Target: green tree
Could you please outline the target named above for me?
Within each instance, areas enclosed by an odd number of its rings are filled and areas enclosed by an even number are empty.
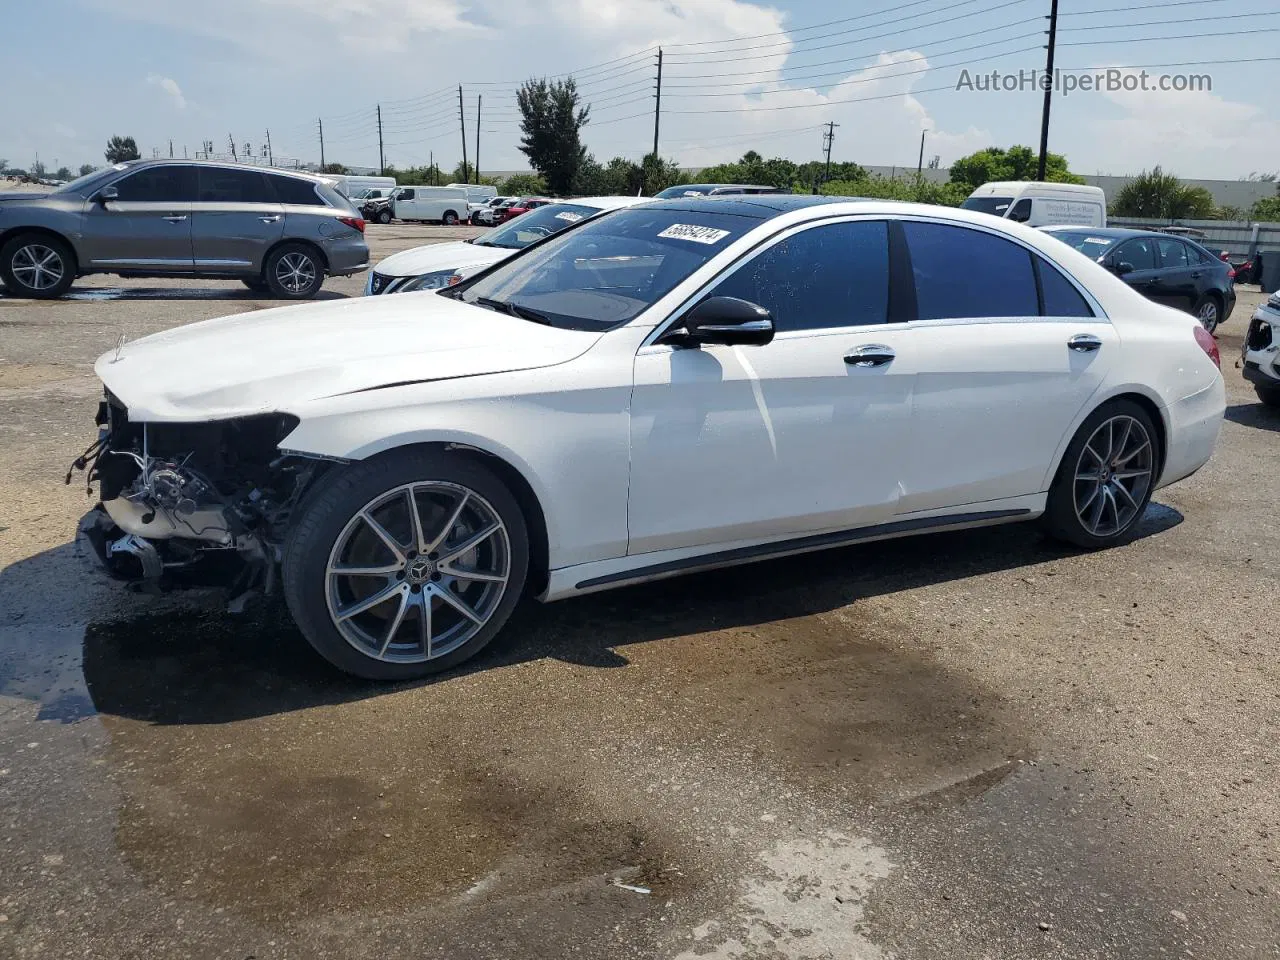
[[[31,176],[37,178],[45,178],[47,171],[45,164],[39,160],[35,160],[32,164],[29,171]]]
[[[950,182],[968,186],[970,191],[985,183],[995,181],[1026,181],[1036,179],[1038,168],[1038,154],[1027,146],[1015,145],[1006,150],[998,147],[989,147],[955,161],[950,168]],[[1065,155],[1049,153],[1046,158],[1046,180],[1051,182],[1084,183],[1083,178],[1069,172]]]
[[[748,151],[736,162],[717,165],[703,169],[698,176],[699,182],[714,183],[766,185],[790,189],[797,178],[798,167],[794,162],[781,158],[766,160],[756,151]]]
[[[516,174],[503,181],[499,192],[505,196],[526,196],[541,195],[548,192],[546,183],[541,177],[534,174]]]
[[[6,159],[0,158],[0,176],[6,173],[8,169],[8,160]]]
[[[321,172],[326,174],[343,175],[347,174],[347,169],[343,164],[334,162],[326,164],[322,167]]]
[[[1251,216],[1253,220],[1265,222],[1280,222],[1280,195],[1274,197],[1264,198],[1254,203],[1251,212]]]
[[[114,164],[137,159],[141,156],[134,137],[114,135],[109,140],[104,154],[106,161],[110,164]]]
[[[950,183],[940,184],[912,176],[894,177],[872,176],[850,181],[829,181],[820,187],[822,195],[839,196],[851,196],[919,202],[948,206],[959,206],[971,191],[965,184]]]
[[[645,196],[652,196],[672,186],[691,182],[690,176],[683,172],[674,159],[664,159],[660,156],[650,153],[645,155],[639,167],[641,181],[636,190],[631,190],[632,182],[627,182],[625,191],[618,191],[628,194],[643,192]]]
[[[589,122],[590,106],[580,106],[576,82],[571,77],[553,82],[543,79],[526,81],[517,92],[517,104],[521,113],[521,142],[519,148],[529,159],[531,166],[541,175],[550,191],[558,195],[571,193],[579,170],[587,158],[587,152],[581,141],[581,129]]]
[[[78,170],[79,176],[85,176],[94,172],[97,168],[95,165],[86,163],[80,166]]]
[[[59,179],[67,181],[73,179],[73,175],[70,169],[66,166],[61,166],[53,175],[55,179]]]
[[[1216,208],[1214,212],[1213,219],[1229,221],[1241,221],[1247,219],[1247,212],[1242,208],[1235,205],[1221,205]]]
[[[1117,192],[1111,206],[1111,212],[1117,216],[1175,219],[1181,218],[1208,219],[1212,217],[1215,207],[1212,195],[1203,187],[1183,185],[1176,175],[1165,173],[1159,165],[1149,171],[1145,171],[1131,180]]]

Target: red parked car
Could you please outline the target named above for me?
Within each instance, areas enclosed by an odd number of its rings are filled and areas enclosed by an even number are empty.
[[[499,206],[495,212],[495,219],[497,223],[505,222],[530,210],[554,202],[550,199],[544,198],[533,197],[529,198],[522,198],[507,206]]]

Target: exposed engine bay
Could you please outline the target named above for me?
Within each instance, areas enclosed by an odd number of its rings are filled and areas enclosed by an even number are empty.
[[[296,427],[296,417],[273,413],[202,423],[134,423],[125,408],[109,392],[98,410],[99,439],[67,471],[68,484],[75,470],[85,470],[88,491],[98,484],[100,502],[80,526],[113,577],[157,588],[173,586],[225,586],[240,595],[256,589],[272,593],[280,551],[294,508],[328,461],[282,452],[277,444]]]

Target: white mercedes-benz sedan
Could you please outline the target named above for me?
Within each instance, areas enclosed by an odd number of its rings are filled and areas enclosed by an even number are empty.
[[[1225,408],[1216,344],[1192,316],[1146,300],[1094,262],[1042,232],[975,212],[918,205],[789,195],[651,202],[582,221],[443,291],[302,305],[202,322],[121,345],[96,363],[106,389],[99,440],[77,462],[99,486],[101,502],[80,527],[112,574],[151,583],[223,585],[236,595],[279,589],[313,647],[339,668],[367,678],[409,678],[450,667],[474,655],[497,635],[523,593],[547,600],[746,561],[910,534],[1038,519],[1051,534],[1085,548],[1109,547],[1130,537],[1154,490],[1194,473],[1212,454]]]

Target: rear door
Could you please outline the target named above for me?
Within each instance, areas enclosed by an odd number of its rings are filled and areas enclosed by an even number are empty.
[[[80,248],[88,267],[109,272],[190,273],[193,268],[191,208],[196,191],[194,170],[190,165],[164,164],[144,168],[114,182],[119,197],[104,203],[87,203],[82,222],[83,236]]]
[[[916,369],[910,446],[903,478],[902,514],[1022,497],[1041,492],[1059,446],[1077,415],[1096,391],[1115,355],[1118,339],[1109,321],[1098,316],[1074,283],[1049,260],[1003,236],[974,227],[918,220],[902,221],[915,289],[917,318],[912,323],[911,346]]]
[[[284,208],[277,200],[265,173],[250,168],[236,169],[201,165],[197,170],[198,198],[192,209],[195,264],[197,272],[212,274],[260,272],[267,250],[282,237],[284,228]]]

